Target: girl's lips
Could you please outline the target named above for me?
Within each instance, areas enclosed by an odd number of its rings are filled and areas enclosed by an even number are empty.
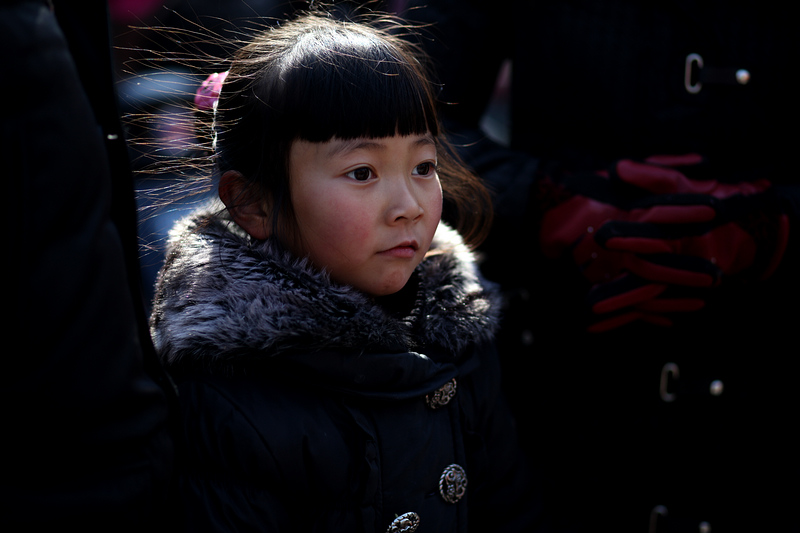
[[[419,245],[415,242],[405,242],[379,253],[382,255],[399,258],[411,258],[415,257]]]

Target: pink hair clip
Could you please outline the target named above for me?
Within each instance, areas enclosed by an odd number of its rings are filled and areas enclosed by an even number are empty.
[[[220,73],[213,73],[204,81],[198,89],[195,95],[194,102],[198,109],[205,110],[214,110],[217,104],[223,83],[228,74],[228,71]]]

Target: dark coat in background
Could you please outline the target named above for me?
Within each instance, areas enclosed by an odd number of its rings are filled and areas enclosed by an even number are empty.
[[[3,68],[0,91],[4,109],[0,125],[0,148],[8,183],[9,207],[4,210],[4,226],[18,228],[5,244],[4,263],[9,284],[5,301],[11,317],[4,320],[7,359],[3,374],[2,394],[5,460],[0,481],[0,528],[7,530],[153,531],[163,524],[161,513],[172,473],[172,449],[168,426],[169,400],[175,393],[157,360],[148,333],[139,281],[133,187],[115,100],[106,2],[4,1],[0,5],[0,52]]]
[[[800,117],[792,71],[800,53],[794,22],[767,5],[753,2],[591,0],[486,2],[478,0],[422,0],[410,2],[409,19],[429,23],[423,43],[434,58],[443,87],[441,95],[451,134],[467,160],[496,192],[496,225],[484,248],[483,274],[502,285],[511,302],[498,338],[508,389],[530,452],[550,458],[546,493],[562,518],[584,531],[754,531],[797,531],[797,439],[792,428],[797,417],[797,319],[800,192],[793,127]],[[559,171],[601,171],[620,159],[694,152],[708,158],[702,173],[690,177],[732,183],[766,178],[774,184],[774,208],[788,214],[791,224],[788,249],[776,273],[764,283],[724,279],[719,287],[693,293],[705,299],[705,309],[672,317],[675,325],[668,328],[640,322],[599,334],[586,333],[591,318],[586,299],[591,286],[571,260],[545,258],[539,246],[540,218],[547,207],[537,195],[541,178]],[[502,62],[510,61],[510,79],[492,101]],[[486,119],[507,120],[497,137]],[[507,104],[508,115],[490,113],[496,103]],[[751,74],[744,84],[735,75],[740,68]]]
[[[403,531],[418,520],[419,531],[532,531],[539,517],[536,481],[520,456],[513,423],[501,396],[499,370],[492,340],[499,313],[495,296],[482,285],[471,254],[454,231],[440,225],[429,257],[422,261],[405,290],[378,302],[351,288],[332,283],[326,275],[278,248],[272,241],[253,243],[229,220],[197,214],[176,227],[157,289],[151,327],[157,347],[179,382],[184,429],[178,441],[179,493],[189,531]]]

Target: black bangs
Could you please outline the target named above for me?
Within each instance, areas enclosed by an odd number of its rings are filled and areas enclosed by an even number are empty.
[[[350,31],[344,32],[329,28],[325,31],[308,34],[300,39],[294,49],[282,58],[278,87],[273,87],[281,96],[272,100],[277,121],[292,137],[314,142],[325,142],[334,137],[345,139],[364,137],[375,138],[396,135],[422,134],[429,132],[435,136],[439,133],[433,98],[427,80],[415,58],[375,37]]]
[[[289,154],[292,143],[298,139],[313,142],[325,142],[333,139],[377,138],[397,135],[420,135],[428,133],[437,138],[440,134],[433,89],[424,66],[420,61],[421,51],[408,41],[374,27],[316,16],[307,16],[260,33],[233,56],[229,72],[223,85],[214,118],[215,156],[219,171],[237,170],[266,194],[278,199],[287,196],[289,175]]]

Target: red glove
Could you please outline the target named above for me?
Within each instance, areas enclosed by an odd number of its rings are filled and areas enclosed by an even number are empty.
[[[705,306],[705,301],[696,295],[688,294],[678,288],[662,284],[650,283],[632,274],[624,274],[611,281],[594,285],[587,296],[587,303],[595,319],[587,329],[591,332],[601,332],[616,328],[635,321],[640,321],[662,326],[672,326],[672,321],[668,313],[685,313],[699,310]]]
[[[543,251],[547,257],[570,257],[590,283],[609,285],[594,288],[589,300],[594,312],[601,313],[628,307],[634,321],[646,318],[667,324],[667,320],[646,313],[654,311],[690,311],[700,307],[701,297],[670,299],[667,303],[656,298],[669,286],[710,287],[718,285],[725,276],[746,279],[764,279],[774,271],[783,255],[788,237],[788,218],[779,212],[767,180],[732,184],[690,179],[677,168],[701,167],[701,156],[691,154],[683,156],[656,156],[643,162],[620,160],[611,173],[567,176],[558,183],[543,182],[561,195],[561,201],[544,213],[540,235]]]

